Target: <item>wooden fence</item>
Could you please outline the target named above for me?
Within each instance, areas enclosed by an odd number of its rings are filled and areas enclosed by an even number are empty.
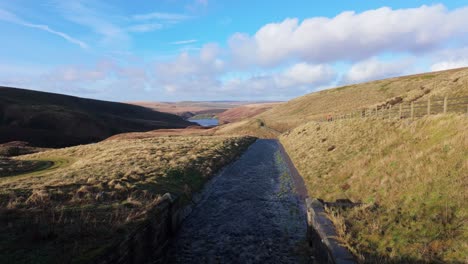
[[[429,98],[425,101],[411,102],[404,102],[393,105],[386,105],[372,108],[368,108],[344,114],[331,114],[316,121],[331,121],[344,119],[373,117],[390,118],[395,118],[399,119],[408,118],[413,119],[428,115],[452,112],[457,113],[468,113],[468,96],[460,97],[447,97]]]

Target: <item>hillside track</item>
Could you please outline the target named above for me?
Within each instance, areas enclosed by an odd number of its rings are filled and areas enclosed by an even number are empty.
[[[240,159],[227,167],[208,183],[201,194],[201,199],[190,216],[186,220],[169,247],[169,263],[301,263],[306,261],[307,257],[304,250],[307,226],[305,208],[302,195],[298,193],[289,167],[281,148],[280,143],[276,140],[261,139],[256,141],[243,155]]]

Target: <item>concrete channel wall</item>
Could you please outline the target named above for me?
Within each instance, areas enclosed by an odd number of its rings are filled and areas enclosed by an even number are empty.
[[[354,257],[345,247],[340,245],[337,240],[337,232],[332,222],[326,216],[323,203],[317,199],[306,198],[307,213],[308,231],[307,237],[312,250],[315,263],[340,264],[348,264],[357,263]]]
[[[184,219],[189,215],[194,206],[183,204],[179,198],[174,198],[168,193],[163,196],[161,201],[149,212],[149,216],[147,220],[132,232],[123,240],[109,249],[102,255],[92,262],[96,264],[129,264],[146,263],[151,260],[154,263],[166,263],[166,251],[170,238],[174,235]]]

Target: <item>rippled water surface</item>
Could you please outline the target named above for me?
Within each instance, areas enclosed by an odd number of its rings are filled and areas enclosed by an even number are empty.
[[[202,199],[191,214],[183,224],[176,237],[170,245],[169,256],[170,263],[301,263],[305,258],[301,252],[301,247],[304,243],[307,229],[305,207],[302,200],[296,192],[289,170],[279,149],[279,143],[274,140],[257,140],[240,159],[226,168],[206,185],[202,193]]]

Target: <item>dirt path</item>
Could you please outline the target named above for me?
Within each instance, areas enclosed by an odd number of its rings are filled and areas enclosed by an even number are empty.
[[[240,159],[226,168],[217,176],[207,184],[202,194],[202,199],[193,212],[183,224],[169,250],[170,263],[301,263],[305,258],[303,248],[307,228],[304,204],[294,185],[288,165],[280,149],[279,143],[275,140],[257,140]]]

